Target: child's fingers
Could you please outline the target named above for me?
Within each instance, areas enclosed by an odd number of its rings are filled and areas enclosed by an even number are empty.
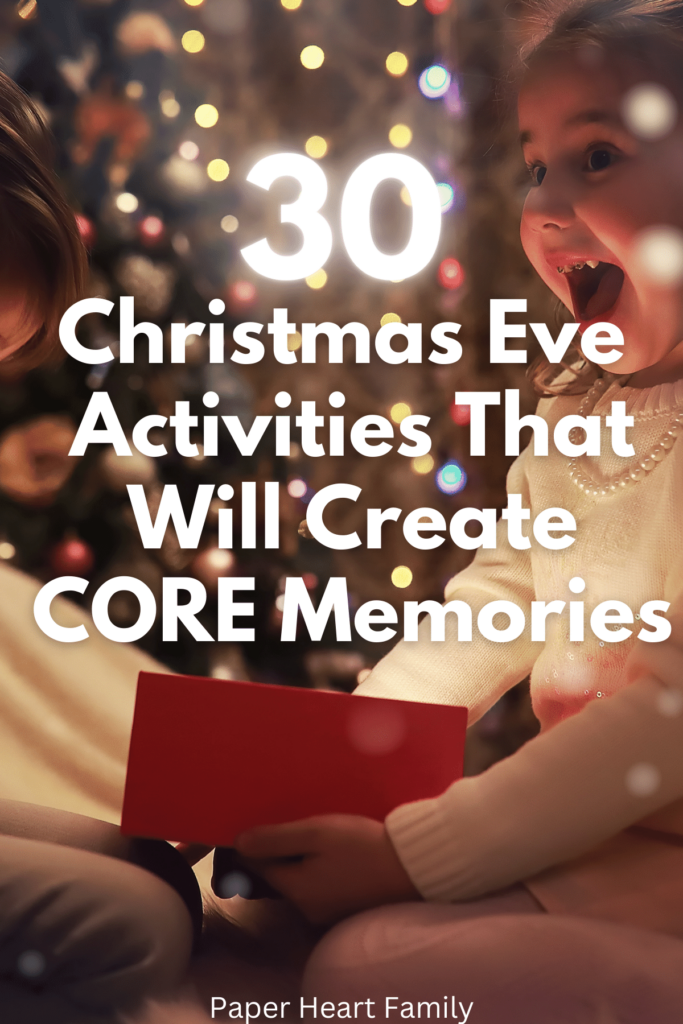
[[[239,835],[233,844],[240,854],[247,858],[266,859],[303,855],[314,851],[318,848],[319,827],[304,821],[274,826],[264,826],[252,829]]]

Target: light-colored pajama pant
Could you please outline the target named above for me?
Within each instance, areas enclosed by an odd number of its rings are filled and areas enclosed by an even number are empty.
[[[675,937],[596,920],[545,913],[524,888],[517,887],[502,894],[467,903],[450,905],[409,903],[372,910],[341,922],[324,937],[309,960],[304,981],[304,1000],[318,999],[318,1018],[323,1000],[337,1004],[349,1001],[359,1020],[377,1019],[378,1024],[404,1024],[408,1020],[444,1020],[474,1024],[679,1024],[683,1019],[683,941]]]
[[[115,826],[83,817],[0,799],[0,1021],[4,1024],[101,1024],[118,1019],[119,1011],[133,1010],[148,997],[165,994],[180,982],[189,959],[193,936],[192,919],[184,901],[172,887],[153,874],[125,860],[129,846]]]

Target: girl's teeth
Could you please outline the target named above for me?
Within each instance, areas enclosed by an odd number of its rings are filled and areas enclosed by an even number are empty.
[[[592,269],[596,269],[600,262],[591,260],[590,261],[578,262],[577,263],[557,268],[559,274],[568,274],[575,270],[580,270],[587,266]]]

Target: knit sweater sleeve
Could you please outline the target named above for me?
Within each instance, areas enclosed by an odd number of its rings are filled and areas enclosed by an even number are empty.
[[[498,522],[496,549],[479,549],[471,565],[452,579],[445,588],[446,602],[462,602],[471,608],[474,640],[468,641],[459,638],[460,626],[455,613],[446,615],[445,641],[432,640],[430,616],[426,616],[420,624],[416,641],[401,640],[376,666],[369,677],[354,692],[360,695],[410,700],[418,702],[466,706],[469,710],[469,723],[473,723],[505,692],[528,674],[537,655],[529,635],[530,606],[534,593],[529,549],[517,550],[508,542],[507,525],[502,519]],[[498,643],[477,635],[477,616],[482,607],[491,601],[511,601],[524,611],[528,628],[514,642]],[[528,448],[511,466],[507,482],[508,493],[521,494],[524,507],[529,508],[529,488],[527,474]]]
[[[683,796],[683,600],[678,599],[673,617],[673,638],[663,643],[637,645],[628,664],[629,683],[608,700],[591,702],[583,711],[530,741],[523,749],[478,776],[457,781],[440,797],[401,806],[388,815],[386,825],[395,848],[411,879],[425,898],[442,902],[473,898],[534,875],[545,868],[568,861]]]

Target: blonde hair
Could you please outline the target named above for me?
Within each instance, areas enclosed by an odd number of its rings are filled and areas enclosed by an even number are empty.
[[[58,325],[64,311],[84,294],[87,271],[87,259],[73,212],[52,169],[53,159],[51,137],[35,104],[8,76],[0,71],[0,230],[2,234],[0,249],[0,274],[5,281],[25,289],[33,309],[39,314],[42,324],[30,340],[7,360],[19,369],[28,369],[41,363],[58,349]]]
[[[683,0],[533,0],[526,7],[526,39],[520,48],[516,78],[520,78],[540,60],[556,53],[599,46],[605,54],[638,66],[651,75],[664,82],[683,100]],[[544,394],[584,393],[601,372],[599,368],[581,358],[577,343],[575,360],[553,368],[545,357],[540,357],[530,366],[528,375],[537,390]],[[562,380],[555,379],[561,373]]]

